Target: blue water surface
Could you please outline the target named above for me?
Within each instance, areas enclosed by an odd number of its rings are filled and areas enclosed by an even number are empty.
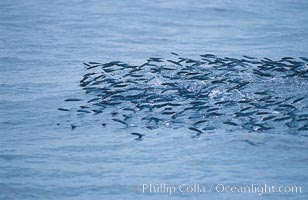
[[[115,60],[137,65],[154,56],[168,58],[171,51],[190,58],[197,58],[200,54],[209,53],[222,57],[226,56],[240,58],[243,54],[260,58],[280,59],[285,56],[293,57],[308,56],[308,2],[304,0],[282,0],[238,1],[224,0],[211,1],[201,0],[163,0],[143,1],[123,0],[119,1],[103,0],[40,1],[36,0],[0,0],[0,199],[147,199],[308,199],[308,175],[308,140],[304,133],[300,135],[292,134],[283,131],[279,133],[237,131],[229,132],[224,127],[211,133],[193,139],[190,132],[183,128],[173,129],[162,127],[148,134],[142,141],[138,141],[122,126],[102,126],[97,124],[107,120],[106,116],[79,115],[58,111],[57,108],[69,106],[63,99],[85,95],[78,84],[85,72],[82,62],[95,61],[104,63]],[[202,184],[208,187],[216,184],[233,185],[266,185],[302,186],[302,193],[227,193],[213,192],[201,193],[197,192],[173,194],[142,192],[142,184],[194,185]],[[271,85],[272,89],[283,96],[287,94],[307,94],[307,78],[291,90],[288,82]],[[72,123],[77,126],[73,131],[71,127]]]

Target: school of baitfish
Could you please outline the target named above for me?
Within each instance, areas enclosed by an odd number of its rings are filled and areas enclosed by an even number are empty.
[[[172,59],[167,59],[151,57],[142,65],[131,65],[118,61],[114,61],[106,63],[89,62],[84,64],[87,70],[79,84],[87,95],[81,98],[69,98],[64,101],[83,104],[74,107],[57,109],[66,112],[76,112],[82,114],[103,115],[101,125],[105,127],[113,123],[117,123],[124,128],[137,127],[149,130],[156,129],[163,126],[173,128],[184,127],[196,137],[218,128],[232,131],[243,129],[254,132],[267,132],[283,134],[295,134],[306,135],[308,131],[308,58],[302,57],[296,58],[284,57],[279,60],[272,60],[268,58],[259,59],[248,56],[244,56],[240,59],[226,57],[221,58],[211,54],[205,54],[196,59],[184,58],[173,52]],[[138,141],[146,134],[135,132],[130,133],[136,136]],[[73,130],[77,125],[71,125]]]

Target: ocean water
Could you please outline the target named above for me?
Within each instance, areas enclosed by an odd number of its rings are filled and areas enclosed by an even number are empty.
[[[186,129],[190,121],[185,121],[176,128],[161,126],[153,130],[141,128],[136,130],[145,135],[140,142],[132,133],[137,129],[133,127],[126,128],[121,123],[113,123],[110,115],[79,114],[75,112],[61,112],[57,108],[69,108],[80,105],[79,102],[66,102],[65,99],[78,97],[84,99],[90,96],[80,86],[80,81],[87,72],[83,62],[97,62],[104,63],[117,60],[133,65],[141,65],[150,57],[172,58],[172,51],[186,58],[200,59],[200,55],[209,53],[221,58],[228,57],[241,59],[243,55],[253,56],[260,60],[266,58],[278,60],[284,57],[307,57],[308,49],[308,2],[303,0],[235,1],[222,0],[216,1],[195,0],[191,1],[140,1],[124,0],[120,1],[98,0],[89,1],[75,0],[70,1],[2,0],[0,6],[0,199],[188,199],[307,199],[308,149],[307,131],[293,132],[283,128],[276,131],[248,131],[244,129],[229,130],[227,125],[218,127],[197,137],[192,137],[193,131]],[[291,96],[304,97],[308,95],[307,78],[294,77],[285,81],[272,79],[270,84],[245,89],[249,91],[268,88],[281,98]],[[301,186],[302,191],[297,193],[275,192],[262,192],[260,188],[257,192],[223,192],[215,190],[217,186],[253,186]],[[177,187],[178,191],[174,193],[142,191],[143,187],[150,184],[158,186],[164,184]],[[199,184],[205,186],[207,192],[179,192],[178,187],[182,184],[190,185]],[[307,97],[300,106],[303,115],[307,113]],[[113,111],[122,112],[115,106]],[[140,121],[134,122],[138,126]]]

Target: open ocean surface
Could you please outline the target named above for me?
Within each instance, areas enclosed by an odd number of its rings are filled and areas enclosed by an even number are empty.
[[[276,60],[286,57],[308,57],[308,1],[302,0],[233,1],[229,0],[205,1],[166,0],[142,1],[124,0],[118,1],[104,0],[81,1],[83,0],[59,1],[18,0],[14,1],[0,0],[0,200],[21,199],[25,200],[42,199],[183,199],[308,199],[308,137],[307,127],[296,133],[284,128],[276,129],[281,131],[248,131],[244,129],[229,130],[227,124],[222,125],[211,131],[206,131],[198,137],[192,137],[194,131],[184,128],[190,121],[184,121],[183,126],[175,129],[162,125],[154,130],[141,129],[137,130],[145,135],[140,141],[130,134],[133,130],[118,123],[112,123],[110,115],[77,114],[76,112],[60,112],[58,108],[66,108],[72,104],[63,100],[70,98],[89,98],[80,86],[80,81],[87,72],[83,62],[96,62],[105,63],[117,60],[133,65],[141,65],[150,57],[172,58],[171,52],[175,52],[186,58],[200,59],[200,55],[209,53],[221,58],[228,57],[241,59],[243,55]],[[221,193],[217,192],[160,194],[156,193],[141,193],[142,184],[151,184],[185,185],[199,184],[208,187],[219,184],[242,186],[249,185],[302,186],[302,193],[265,193],[261,196],[256,193]],[[271,89],[279,97],[308,97],[307,78],[273,80],[261,88]],[[307,98],[297,103],[303,115],[307,114]],[[245,90],[259,90],[259,86]],[[307,123],[307,116],[301,123]],[[105,127],[100,124],[107,122]],[[140,186],[137,192],[135,186]]]

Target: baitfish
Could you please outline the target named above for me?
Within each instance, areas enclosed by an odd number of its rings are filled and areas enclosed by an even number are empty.
[[[81,99],[75,98],[71,98],[63,100],[67,102],[74,101],[83,101]]]
[[[71,111],[68,109],[62,108],[58,108],[58,110],[63,111]]]
[[[134,132],[130,134],[134,135],[138,137],[134,140],[139,140],[140,141],[141,140],[144,135],[145,137],[145,135],[140,133]]]
[[[303,100],[304,99],[306,98],[304,97],[300,97],[302,98],[295,99],[292,103],[294,104]]]
[[[209,120],[201,120],[196,122],[192,125],[196,125],[207,122]]]
[[[124,121],[119,119],[113,118],[112,120],[116,122],[120,123],[127,126],[128,128],[128,124]]]
[[[226,121],[222,123],[234,126],[238,126],[238,124],[234,122],[228,121]]]
[[[192,130],[200,134],[204,132],[198,129],[193,127],[189,127],[188,129]]]

